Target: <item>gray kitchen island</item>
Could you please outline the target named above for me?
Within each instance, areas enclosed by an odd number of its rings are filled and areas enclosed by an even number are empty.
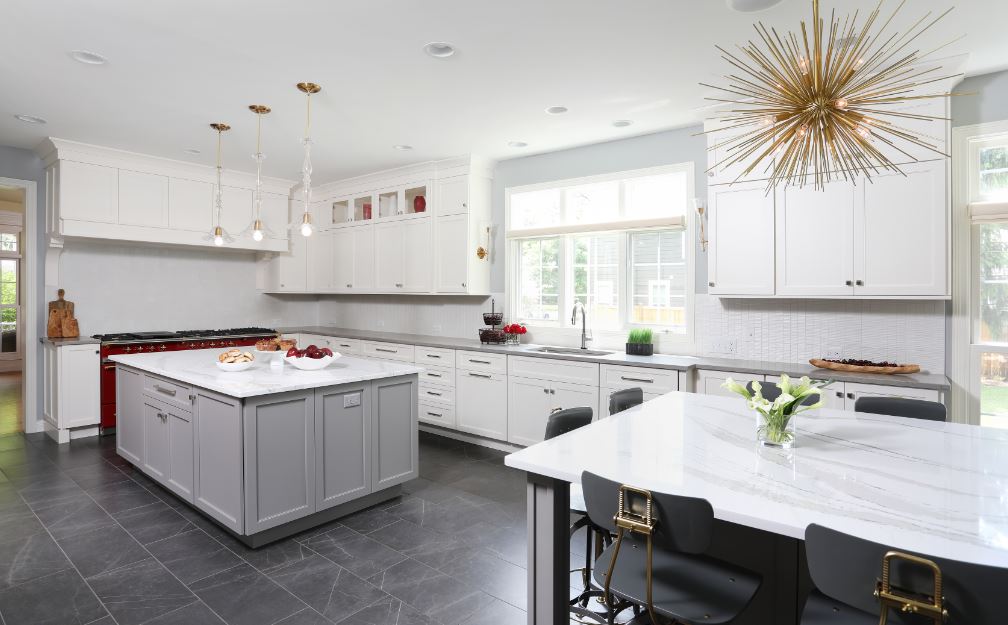
[[[273,368],[262,354],[251,369],[240,372],[222,372],[215,366],[220,349],[111,356],[117,364],[117,454],[182,499],[216,521],[249,546],[257,547],[398,496],[402,483],[418,477],[417,374],[423,369],[409,364],[343,357],[321,371],[301,371],[289,365]]]

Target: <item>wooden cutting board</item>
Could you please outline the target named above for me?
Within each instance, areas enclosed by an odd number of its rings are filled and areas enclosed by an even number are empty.
[[[900,365],[894,367],[872,366],[852,365],[828,361],[814,358],[809,360],[809,363],[816,367],[830,370],[846,372],[861,373],[896,374],[907,374],[920,372],[920,366],[913,364]]]

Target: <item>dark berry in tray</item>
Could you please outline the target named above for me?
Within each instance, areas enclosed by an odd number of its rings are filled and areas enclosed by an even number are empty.
[[[868,360],[848,359],[823,359],[824,361],[848,365],[859,366],[891,367],[896,367],[901,366],[895,363],[885,361],[881,362],[876,362]]]

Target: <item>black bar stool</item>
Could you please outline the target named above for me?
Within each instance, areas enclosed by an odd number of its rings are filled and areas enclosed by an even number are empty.
[[[715,624],[731,623],[748,605],[763,581],[759,575],[704,555],[709,546],[714,524],[713,510],[709,502],[703,499],[651,492],[620,484],[586,471],[581,476],[590,521],[617,535],[615,542],[606,548],[595,564],[594,579],[602,587],[609,606],[608,622],[612,623],[616,613],[628,604],[647,609],[653,625],[659,625],[658,616],[677,622]]]
[[[802,612],[801,625],[876,625],[887,622],[893,625],[979,625],[1005,622],[1003,596],[1008,586],[1008,569],[968,563],[901,551],[812,523],[806,530],[805,539],[809,572],[816,588],[809,596]],[[880,620],[883,609],[887,613],[884,621]]]
[[[609,400],[609,414],[611,416],[643,403],[643,390],[638,387],[634,387],[616,391],[611,394]]]
[[[855,412],[864,412],[876,414],[914,418],[932,421],[946,421],[946,407],[939,402],[895,397],[862,397],[855,400]]]

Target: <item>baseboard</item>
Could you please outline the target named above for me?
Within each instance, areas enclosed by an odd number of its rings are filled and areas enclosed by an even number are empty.
[[[505,442],[486,438],[428,424],[419,424],[419,431],[441,436],[455,440],[470,443],[484,447],[510,453],[518,451],[525,447],[515,445]]]

